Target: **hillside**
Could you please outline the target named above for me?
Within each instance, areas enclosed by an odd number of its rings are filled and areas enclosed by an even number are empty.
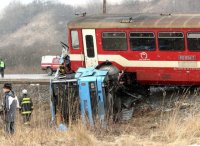
[[[39,0],[37,0],[27,5],[24,5],[19,2],[15,1],[8,6],[5,10],[0,21],[0,58],[3,58],[6,62],[7,68],[6,73],[37,73],[41,72],[40,67],[40,60],[42,55],[60,55],[60,41],[67,42],[67,37],[66,26],[68,21],[75,17],[75,13],[87,12],[87,14],[96,14],[102,12],[102,5],[100,2],[92,1],[84,6],[74,8],[71,6],[58,3],[48,2],[45,3]],[[156,13],[190,13],[199,12],[199,8],[200,2],[193,0],[185,0],[183,4],[181,0],[152,0],[148,1],[128,0],[124,0],[122,4],[116,5],[108,4],[108,13],[132,13],[136,12],[145,13],[149,12]]]
[[[0,42],[0,48],[1,54],[5,54],[2,57],[6,59],[9,64],[9,65],[14,66],[20,63],[20,65],[31,65],[34,61],[35,65],[37,61],[38,64],[38,58],[42,56],[40,55],[59,53],[59,41],[64,39],[64,32],[63,34],[56,29],[55,23],[53,19],[52,11],[47,11],[49,12],[44,12],[34,17],[31,22],[24,26],[20,28],[16,31],[9,35],[3,36],[1,37]]]
[[[0,30],[0,57],[6,60],[7,68],[7,72],[27,73],[36,72],[40,72],[40,59],[42,55],[47,55],[60,54],[60,46],[59,41],[67,42],[66,29],[66,25],[70,18],[71,19],[73,13],[73,9],[69,6],[58,4],[47,4],[43,9],[39,10],[41,12],[32,13],[31,17],[24,18],[24,22],[17,26],[8,25],[9,29],[5,29],[6,33],[2,33]],[[0,22],[0,26],[5,22],[5,18],[7,15],[5,14],[4,18]],[[25,7],[35,6],[35,4],[31,4]],[[20,14],[26,13],[26,9]],[[15,14],[15,17],[18,17],[18,14]],[[7,19],[11,19],[8,16]],[[18,19],[15,21],[19,21]],[[14,9],[15,7],[11,8]]]
[[[134,0],[123,0],[123,3],[119,5],[114,6],[110,5],[108,11],[111,13],[151,13],[198,13],[200,12],[199,8],[200,4],[200,1],[194,0],[184,0],[184,2],[180,0],[148,0],[144,1]]]

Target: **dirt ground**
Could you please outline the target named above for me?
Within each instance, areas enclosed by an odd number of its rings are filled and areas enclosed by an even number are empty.
[[[127,130],[122,132],[129,132],[134,130],[139,131],[142,135],[146,135],[147,134],[146,130],[151,129],[153,130],[157,128],[158,123],[167,118],[173,111],[178,110],[178,114],[182,116],[189,116],[186,114],[190,114],[190,110],[198,112],[200,108],[199,101],[200,103],[199,94],[199,89],[197,88],[193,89],[187,88],[178,88],[172,87],[168,88],[162,87],[164,88],[151,88],[151,93],[150,97],[144,99],[135,105],[135,109],[134,114],[132,119],[128,121],[124,121],[116,124],[116,127],[120,127],[119,130],[120,131],[121,126],[124,130],[124,127],[128,125],[128,126]]]

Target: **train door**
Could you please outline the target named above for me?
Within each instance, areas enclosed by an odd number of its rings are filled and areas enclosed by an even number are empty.
[[[94,67],[98,65],[97,51],[96,38],[95,29],[84,29],[82,30],[83,40],[84,49],[85,65],[87,67]]]

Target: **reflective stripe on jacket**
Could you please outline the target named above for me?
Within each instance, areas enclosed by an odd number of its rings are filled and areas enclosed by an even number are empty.
[[[33,109],[33,104],[31,98],[27,97],[27,95],[24,95],[20,100],[20,109],[22,114],[31,114]]]
[[[5,64],[2,60],[0,63],[0,67],[3,68],[5,68]]]

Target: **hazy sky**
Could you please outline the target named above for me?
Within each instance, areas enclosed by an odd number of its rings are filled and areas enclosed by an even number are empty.
[[[95,0],[51,0],[50,1],[60,2],[65,4],[69,4],[74,6],[82,4],[93,1]],[[19,1],[25,4],[27,4],[33,1],[34,0],[0,0],[0,10],[1,10],[7,6],[7,4],[8,6],[10,2],[15,1]],[[107,0],[108,3],[118,3],[123,0]],[[101,0],[96,0],[97,1],[103,1]],[[47,0],[42,0],[45,1],[49,1]]]

